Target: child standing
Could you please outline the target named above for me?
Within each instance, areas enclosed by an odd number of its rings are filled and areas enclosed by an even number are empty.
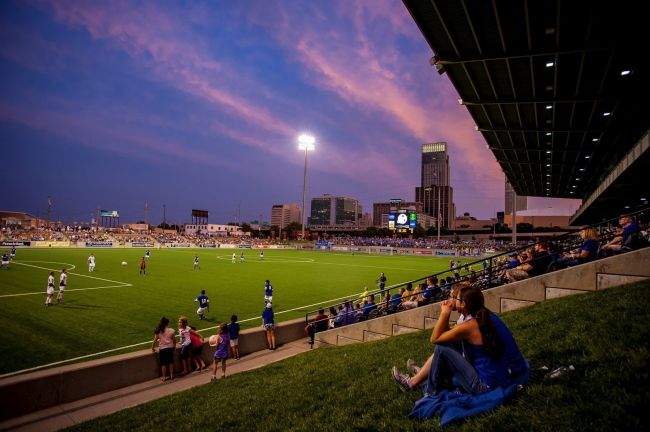
[[[232,357],[237,360],[240,358],[239,350],[238,345],[238,341],[240,326],[237,322],[238,318],[237,315],[231,315],[231,322],[228,326],[228,333],[230,341],[230,345],[232,352]]]
[[[191,346],[191,340],[190,336],[191,330],[188,324],[188,320],[185,316],[180,316],[178,322],[179,327],[180,351],[180,357],[182,368],[180,375],[184,375],[188,374],[191,370],[190,366]]]
[[[200,372],[206,367],[206,365],[202,358],[203,343],[203,339],[193,326],[190,326],[191,331],[190,334],[192,355],[192,359],[195,368]]]
[[[221,362],[222,368],[222,378],[226,378],[226,361],[228,357],[228,351],[229,339],[227,325],[226,323],[222,323],[219,328],[219,331],[217,337],[217,342],[216,349],[214,355],[214,359],[212,365],[212,373],[211,382],[215,382],[217,379],[216,375],[217,373],[218,363]]]
[[[173,360],[175,348],[175,341],[174,337],[175,333],[174,329],[169,327],[169,320],[163,316],[160,321],[154,332],[154,338],[152,344],[152,350],[155,354],[155,348],[156,342],[159,342],[159,350],[160,362],[162,374],[161,381],[166,383],[167,369],[169,369],[170,380],[174,381],[174,369]]]

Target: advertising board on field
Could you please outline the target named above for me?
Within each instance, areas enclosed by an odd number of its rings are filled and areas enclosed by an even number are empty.
[[[68,247],[70,246],[70,242],[68,241],[32,241],[31,244],[32,247]]]
[[[132,242],[131,245],[132,248],[152,248],[154,247],[154,243],[140,242]]]
[[[29,241],[2,241],[0,244],[0,245],[4,247],[19,246],[30,246],[31,242]]]
[[[252,249],[252,246],[249,244],[240,244],[236,246],[238,247],[236,248],[243,249]]]
[[[187,243],[170,243],[166,245],[166,246],[170,248],[187,248],[191,247],[191,244]]]
[[[217,248],[218,245],[214,244],[200,244],[199,247],[204,248]]]
[[[349,247],[345,246],[334,246],[333,245],[332,250],[339,251],[349,251]]]
[[[429,250],[415,250],[413,253],[417,255],[432,255],[433,253],[433,251]]]
[[[436,250],[435,253],[435,255],[440,256],[456,256],[456,255],[455,251],[449,250]]]
[[[85,242],[85,247],[113,247],[113,242],[107,242],[109,241],[103,242],[100,241],[96,242]]]

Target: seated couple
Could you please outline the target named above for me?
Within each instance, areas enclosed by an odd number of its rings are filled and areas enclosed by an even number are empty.
[[[429,357],[420,369],[410,358],[406,365],[415,375],[402,374],[395,366],[392,371],[394,378],[403,389],[410,390],[424,384],[425,394],[435,395],[444,390],[460,390],[464,393],[476,395],[497,387],[505,387],[514,383],[524,384],[529,375],[529,366],[521,354],[513,336],[499,317],[485,307],[482,291],[467,286],[452,291],[450,299],[443,302],[440,315],[431,336],[431,341],[435,346],[433,355]],[[461,315],[455,326],[450,329],[449,324],[450,313],[456,309]]]

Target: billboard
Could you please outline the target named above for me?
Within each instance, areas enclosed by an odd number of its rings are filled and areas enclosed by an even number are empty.
[[[192,217],[204,218],[208,218],[208,211],[206,210],[192,209]]]
[[[116,210],[100,210],[100,217],[119,218],[119,212]]]
[[[412,232],[417,226],[417,213],[407,210],[399,210],[396,212],[390,212],[388,219],[388,227],[399,232],[405,232],[409,231]]]

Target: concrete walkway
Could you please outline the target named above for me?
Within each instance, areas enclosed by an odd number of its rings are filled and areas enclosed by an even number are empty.
[[[194,387],[210,383],[211,372],[207,369],[200,373],[196,372],[176,379],[172,382],[163,383],[158,379],[153,380],[70,403],[60,405],[19,417],[0,422],[0,430],[40,432],[55,431],[78,424],[91,419],[109,414]],[[310,350],[308,339],[304,338],[278,347],[275,351],[265,350],[246,355],[239,360],[228,360],[227,375],[232,375],[264,366]],[[220,370],[217,375],[221,379]]]

